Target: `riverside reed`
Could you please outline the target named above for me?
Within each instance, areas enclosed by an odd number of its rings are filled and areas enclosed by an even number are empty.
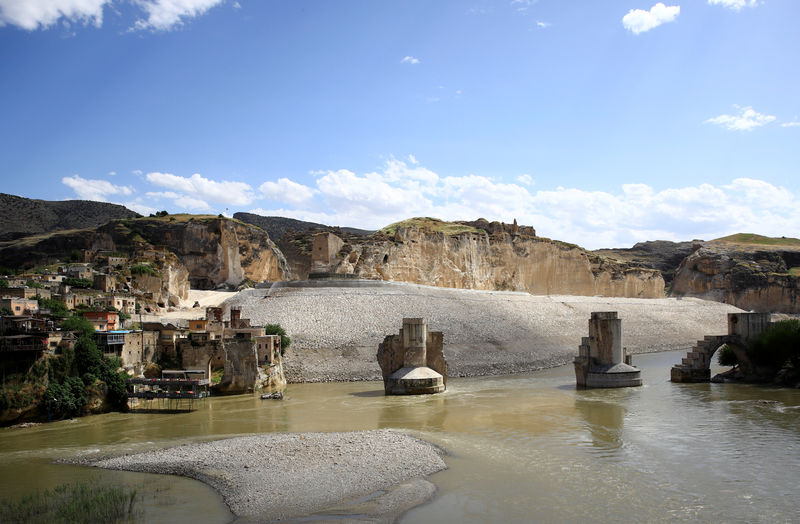
[[[9,523],[41,524],[66,523],[74,524],[91,523],[120,523],[137,522],[143,513],[135,507],[140,498],[136,490],[118,486],[108,486],[97,483],[64,484],[49,490],[39,491],[16,500],[0,500],[0,522]]]

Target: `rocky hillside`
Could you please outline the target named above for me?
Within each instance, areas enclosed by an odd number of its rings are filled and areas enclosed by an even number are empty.
[[[66,260],[69,254],[76,250],[94,252],[104,251],[121,253],[133,259],[155,260],[172,254],[186,272],[186,277],[194,288],[207,289],[226,284],[235,286],[246,280],[257,282],[288,279],[288,271],[284,257],[262,229],[234,220],[214,216],[192,215],[168,215],[170,216],[115,220],[99,227],[33,236],[16,241],[0,243],[0,257],[9,267],[28,267]],[[171,271],[176,275],[184,274],[178,266]]]
[[[640,267],[660,270],[664,279],[666,287],[670,287],[675,274],[682,261],[688,256],[701,247],[704,241],[698,240],[683,242],[676,242],[658,240],[637,243],[631,248],[603,249],[592,251],[595,254],[628,262]]]
[[[772,238],[749,234],[738,234],[708,242],[684,260],[675,276],[672,287],[672,294],[698,297],[732,304],[743,309],[766,312],[800,313],[800,286],[797,281],[800,276],[800,240],[791,238]]]
[[[54,231],[95,227],[106,223],[113,219],[139,217],[140,215],[120,205],[99,202],[78,200],[50,201],[32,199],[0,193],[0,241],[7,241]]]
[[[664,281],[658,271],[592,254],[576,246],[535,236],[535,231],[529,227],[485,221],[465,222],[445,222],[428,218],[419,218],[392,225],[368,237],[345,236],[343,245],[329,263],[328,271],[335,274],[463,289],[524,291],[534,294],[602,295],[609,296],[652,298],[664,296]],[[304,244],[296,239],[302,253],[308,249],[309,240]]]

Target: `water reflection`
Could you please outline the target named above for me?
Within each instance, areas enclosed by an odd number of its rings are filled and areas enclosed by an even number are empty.
[[[583,418],[585,427],[591,435],[592,445],[600,451],[605,456],[616,456],[614,452],[620,450],[623,444],[623,426],[627,408],[618,403],[613,403],[579,394],[575,399],[575,407],[577,411]]]

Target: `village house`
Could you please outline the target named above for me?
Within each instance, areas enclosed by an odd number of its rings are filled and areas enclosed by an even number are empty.
[[[118,329],[121,327],[118,313],[114,311],[85,311],[81,314],[90,322],[91,322],[96,331],[113,331]]]
[[[3,298],[0,298],[0,308],[8,308],[15,315],[33,314],[39,312],[39,305],[37,300],[22,298],[4,296]]]
[[[26,298],[30,299],[38,297],[50,299],[51,297],[51,292],[49,289],[28,287],[29,286],[20,286],[16,287],[11,287],[2,289],[2,295],[6,297]]]

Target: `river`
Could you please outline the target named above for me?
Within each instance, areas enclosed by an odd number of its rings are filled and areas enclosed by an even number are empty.
[[[670,367],[686,355],[682,351],[634,356],[634,363],[643,369],[644,387],[612,390],[576,390],[571,366],[520,375],[449,380],[445,394],[416,397],[383,397],[381,383],[290,384],[285,401],[262,401],[255,394],[208,399],[196,412],[175,414],[114,413],[30,427],[0,429],[0,491],[3,497],[16,497],[41,488],[88,479],[134,486],[142,495],[146,522],[224,523],[234,519],[217,494],[202,483],[187,479],[56,464],[52,460],[92,453],[122,453],[259,432],[339,431],[384,428],[401,428],[448,449],[448,469],[429,478],[439,488],[434,500],[407,513],[402,522],[651,522],[668,521],[761,522],[800,522],[800,390],[729,384],[674,384],[668,381]]]

